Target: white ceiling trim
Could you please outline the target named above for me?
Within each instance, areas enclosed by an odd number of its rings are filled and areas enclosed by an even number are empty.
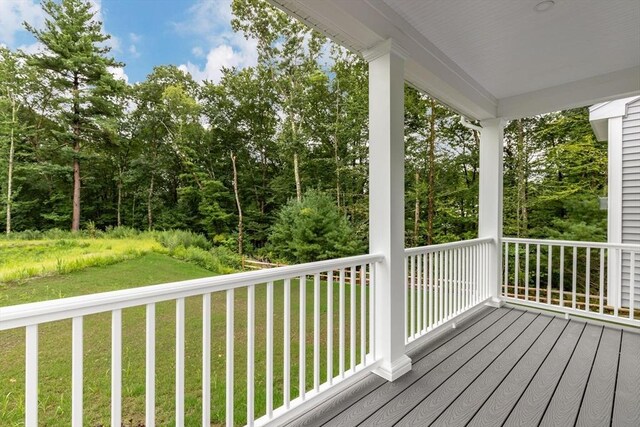
[[[640,95],[640,66],[633,68],[568,83],[554,87],[531,92],[499,100],[498,115],[507,118],[517,118],[528,117],[539,114],[566,109],[586,106],[619,98]]]

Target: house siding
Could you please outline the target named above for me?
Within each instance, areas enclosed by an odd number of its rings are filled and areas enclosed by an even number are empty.
[[[640,244],[640,99],[627,106],[627,115],[623,117],[622,144],[622,230],[622,242],[630,244]],[[629,291],[631,274],[629,253],[623,253],[622,266],[622,305],[628,307],[630,295]],[[636,261],[634,275],[634,295],[635,307],[640,308],[640,257],[636,255]]]

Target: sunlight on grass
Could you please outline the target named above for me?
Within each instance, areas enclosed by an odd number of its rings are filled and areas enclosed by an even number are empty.
[[[164,252],[163,246],[154,239],[108,239],[73,239],[45,240],[0,240],[0,283],[16,281],[35,277],[69,273],[93,266],[103,266],[138,257],[149,252]]]

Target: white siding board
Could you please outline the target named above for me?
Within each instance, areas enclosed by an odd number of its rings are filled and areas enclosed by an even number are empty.
[[[622,243],[640,244],[640,100],[627,106],[627,114],[622,121],[622,186]],[[628,307],[630,295],[629,289],[631,273],[630,255],[627,251],[622,257],[622,266],[621,270],[622,290],[621,295],[622,305]],[[640,254],[637,254],[634,275],[634,302],[636,307],[640,307]]]

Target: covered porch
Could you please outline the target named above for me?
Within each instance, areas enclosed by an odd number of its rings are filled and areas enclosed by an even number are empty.
[[[25,328],[25,426],[38,426],[38,399],[39,325],[72,318],[72,425],[83,425],[83,317],[104,313],[111,315],[111,404],[111,425],[122,426],[122,311],[137,306],[145,311],[145,426],[155,426],[156,384],[156,303],[175,303],[175,424],[183,427],[185,410],[184,373],[196,363],[202,371],[201,424],[209,427],[214,404],[224,408],[227,426],[237,425],[238,399],[242,400],[247,425],[359,425],[429,424],[456,425],[537,424],[640,425],[640,359],[640,335],[632,329],[640,327],[638,307],[623,306],[619,266],[609,260],[628,256],[634,270],[640,246],[607,243],[520,239],[503,237],[503,129],[508,120],[640,94],[640,4],[621,0],[605,2],[523,1],[452,2],[395,0],[271,0],[275,5],[365,58],[369,65],[369,139],[370,253],[362,256],[36,303],[0,309],[0,330]],[[480,132],[479,229],[477,239],[417,248],[404,248],[404,82],[430,94],[470,120]],[[225,401],[211,397],[211,328],[225,328]],[[196,298],[202,310],[202,350],[197,355],[185,355],[185,303]],[[225,301],[225,325],[211,324],[212,300],[219,296]],[[246,295],[244,319],[238,323],[237,295]],[[237,395],[236,372],[244,373],[242,396]],[[235,347],[240,339],[247,345],[239,361]],[[265,324],[266,336],[256,335],[257,322]],[[282,378],[274,376],[274,364],[283,366]],[[283,324],[273,324],[275,311],[282,314]],[[628,301],[634,301],[632,281]]]

